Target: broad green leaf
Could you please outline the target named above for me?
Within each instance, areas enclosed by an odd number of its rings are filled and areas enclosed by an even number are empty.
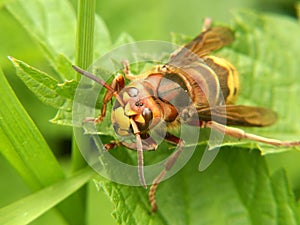
[[[249,132],[268,137],[283,140],[299,140],[300,132],[299,124],[300,120],[299,116],[300,110],[297,103],[297,95],[300,91],[300,87],[298,75],[300,71],[297,60],[300,56],[299,50],[300,44],[297,40],[300,35],[300,27],[296,20],[287,17],[263,14],[258,14],[248,11],[239,11],[234,14],[234,20],[233,29],[235,32],[235,40],[233,44],[218,51],[215,55],[223,57],[229,60],[236,68],[240,75],[240,88],[238,100],[236,104],[257,106],[269,108],[278,113],[278,120],[276,124],[270,127],[260,128],[244,129]],[[296,148],[280,148],[264,144],[252,142],[248,140],[238,140],[226,137],[222,146],[236,145],[251,148],[255,147],[259,148],[262,154],[278,153],[291,150]],[[172,34],[172,41],[177,44],[185,44],[193,38],[182,34]],[[284,52],[282,50],[283,46],[287,46],[286,43],[290,43]],[[293,34],[286,32],[288,30],[292,30]]]
[[[229,60],[236,68],[240,75],[240,89],[237,104],[263,107],[270,108],[279,114],[277,123],[271,127],[246,129],[246,131],[273,138],[284,140],[299,140],[300,132],[299,124],[300,120],[299,116],[300,110],[297,103],[297,95],[300,91],[300,87],[298,75],[300,71],[297,60],[300,56],[299,50],[300,46],[298,39],[300,35],[300,27],[296,20],[287,17],[263,14],[258,14],[248,11],[239,11],[234,14],[234,18],[233,29],[235,33],[235,40],[233,44],[218,51],[215,55],[223,57]],[[248,140],[238,140],[226,137],[223,146],[230,145],[237,145],[250,148],[257,147],[261,150],[262,154],[277,153],[294,149],[292,148],[279,148],[264,144],[258,143],[252,143]],[[172,41],[177,44],[181,45],[190,41],[192,37],[181,34],[172,34]],[[285,45],[286,51],[281,50]],[[293,31],[292,35],[287,30]],[[286,43],[289,43],[288,48]]]
[[[147,191],[140,187],[128,187],[116,184],[100,179],[97,184],[109,197],[114,204],[116,209],[113,214],[118,224],[259,224],[300,224],[299,215],[299,208],[283,171],[278,171],[273,174],[269,174],[264,159],[257,150],[248,151],[257,147],[263,154],[274,153],[289,149],[276,148],[243,140],[228,139],[216,159],[208,169],[200,174],[197,170],[201,156],[201,145],[199,145],[192,159],[180,172],[170,179],[163,182],[159,188],[157,195],[159,210],[154,216],[149,213],[150,207],[147,197]],[[297,96],[300,90],[299,78],[300,70],[298,59],[300,46],[298,39],[300,35],[300,28],[297,21],[286,17],[242,11],[234,14],[233,28],[235,32],[236,39],[233,45],[226,47],[215,54],[226,58],[235,65],[241,76],[241,88],[238,104],[258,106],[271,108],[279,113],[279,122],[272,127],[252,129],[245,129],[250,132],[284,140],[299,140],[300,134],[300,122]],[[160,147],[156,152],[145,152],[146,159],[152,154],[162,154]]]
[[[240,74],[241,81],[240,97],[237,104],[251,105],[270,108],[277,112],[279,117],[277,123],[273,126],[248,130],[262,135],[283,140],[299,140],[300,132],[300,120],[299,116],[300,110],[297,97],[300,90],[300,84],[299,79],[300,69],[298,59],[300,56],[300,42],[297,40],[300,35],[300,27],[296,20],[287,17],[263,14],[256,14],[252,12],[243,11],[245,12],[237,12],[234,16],[234,27],[236,39],[228,54],[228,58],[236,67]],[[278,152],[279,148],[266,148],[263,146],[262,151],[264,154]]]
[[[276,216],[277,218],[278,223],[283,224],[294,224],[295,222],[300,223],[300,215],[298,212],[298,206],[297,201],[295,205],[295,198],[293,194],[289,190],[289,183],[285,176],[285,172],[283,170],[279,170],[272,175],[271,179],[273,192],[276,200],[278,204],[278,212]],[[293,216],[291,213],[291,208],[294,214],[295,213]],[[289,217],[285,216],[287,215],[291,215]],[[292,208],[290,206],[296,206]],[[282,204],[284,203],[289,203],[287,204]]]
[[[148,191],[140,187],[131,187],[120,185],[107,181],[101,179],[97,181],[99,188],[104,190],[116,208],[113,214],[118,224],[181,224],[190,225],[195,224],[199,225],[206,224],[214,225],[223,224],[237,225],[242,224],[244,225],[271,224],[285,225],[300,224],[299,217],[297,214],[296,202],[283,172],[279,171],[272,175],[269,174],[264,159],[260,156],[258,151],[248,151],[238,148],[226,147],[222,149],[214,163],[205,171],[201,173],[197,170],[202,153],[201,147],[197,149],[192,158],[184,168],[177,174],[173,177],[161,183],[157,192],[158,211],[154,214],[150,214],[150,207],[147,196]],[[158,152],[149,152],[145,154],[145,158],[150,154],[161,154]]]
[[[56,205],[61,202],[77,190],[83,185],[89,181],[96,174],[90,168],[86,168],[71,177],[50,186],[15,202],[11,204],[0,209],[0,224],[12,225],[19,224],[26,224],[32,221],[37,218],[48,210],[52,208]],[[51,198],[48,197],[51,196]]]

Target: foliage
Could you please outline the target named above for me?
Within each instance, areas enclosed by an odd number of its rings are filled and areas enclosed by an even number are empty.
[[[269,172],[265,159],[260,154],[272,154],[284,151],[295,151],[295,149],[281,149],[245,141],[227,140],[217,158],[209,168],[200,174],[197,169],[204,147],[204,143],[199,144],[193,157],[181,171],[170,179],[162,183],[157,194],[159,210],[156,214],[149,214],[149,204],[147,198],[147,191],[140,187],[132,187],[116,184],[99,177],[95,181],[97,187],[104,191],[115,206],[113,216],[118,224],[299,224],[299,205],[284,170]],[[299,24],[293,19],[281,16],[256,13],[251,11],[238,11],[233,14],[232,28],[235,32],[236,40],[232,46],[227,47],[216,53],[229,59],[237,68],[242,77],[239,104],[255,105],[269,107],[278,112],[280,119],[275,127],[248,130],[256,133],[280,139],[297,139],[299,135],[300,109],[296,104],[300,87],[297,76],[300,72],[300,68],[298,64],[300,44],[298,40],[300,33]],[[1,153],[25,182],[31,192],[41,190],[0,209],[0,224],[20,224],[30,222],[51,208],[50,218],[58,215],[61,224],[83,224],[86,219],[83,213],[85,205],[82,201],[82,193],[76,191],[95,174],[88,169],[67,177],[39,131],[18,100],[1,71],[0,76],[1,107],[0,112],[0,131]],[[32,0],[26,1],[16,0],[6,4],[8,10],[15,17],[41,48],[53,69],[50,73],[42,71],[21,60],[10,57],[18,76],[33,93],[45,104],[56,109],[57,113],[52,122],[61,125],[72,125],[72,107],[74,95],[78,82],[74,72],[71,67],[74,62],[76,53],[74,49],[76,21],[74,9],[68,1],[38,1]],[[95,29],[94,44],[86,48],[93,48],[93,54],[95,58],[112,48],[133,40],[129,35],[123,34],[113,43],[107,28],[98,15],[95,20]],[[169,153],[160,149],[156,152],[148,152],[144,156],[150,158],[155,154],[165,155]],[[77,50],[87,42],[77,42]],[[123,153],[122,158],[131,157],[129,153]],[[175,35],[177,41],[180,41],[180,35]],[[92,10],[90,16],[94,15]]]

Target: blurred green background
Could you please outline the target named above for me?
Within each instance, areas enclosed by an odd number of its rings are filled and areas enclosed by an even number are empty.
[[[189,35],[194,35],[198,34],[202,26],[203,17],[209,17],[218,22],[230,23],[231,11],[243,8],[252,9],[270,13],[283,14],[292,17],[296,17],[295,3],[298,1],[290,0],[218,0],[202,1],[190,0],[180,1],[182,0],[148,1],[128,0],[126,1],[119,0],[115,1],[97,1],[97,13],[103,18],[111,33],[112,40],[114,40],[123,32],[127,32],[136,40],[170,40],[170,32],[183,33]],[[20,100],[39,128],[56,155],[61,159],[62,163],[68,160],[71,147],[71,134],[72,128],[54,125],[48,122],[55,115],[56,110],[46,106],[39,102],[36,98],[17,77],[14,69],[7,57],[11,55],[45,71],[51,71],[50,67],[38,48],[24,30],[9,13],[4,7],[6,0],[0,0],[0,63],[10,83]],[[0,194],[0,207],[5,205],[19,198],[28,192],[25,186],[16,173],[0,155]],[[108,217],[109,224],[113,222],[109,217],[109,212],[112,206],[107,202],[101,201],[103,205],[98,207],[103,208],[102,212],[104,217]],[[76,8],[76,1],[72,0],[75,10]],[[12,186],[18,187],[12,190]]]

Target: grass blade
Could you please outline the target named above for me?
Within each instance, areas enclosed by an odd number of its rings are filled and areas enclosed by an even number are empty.
[[[0,209],[0,224],[12,225],[19,224],[26,224],[32,221],[48,210],[52,208],[57,204],[65,199],[70,195],[76,191],[83,185],[89,181],[95,174],[90,168],[85,168],[69,178],[52,185],[33,194],[17,201],[7,206]],[[51,196],[51,198],[48,197]]]

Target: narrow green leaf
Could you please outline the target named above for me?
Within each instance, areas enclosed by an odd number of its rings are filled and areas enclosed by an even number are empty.
[[[5,157],[15,168],[21,175],[26,180],[27,184],[35,190],[40,187],[48,185],[64,177],[63,172],[44,139],[17,99],[1,71],[0,72],[0,87],[1,97],[0,102],[1,106],[0,111],[0,137],[2,145],[1,152]]]
[[[80,188],[80,187],[86,183],[95,175],[94,171],[89,168],[85,168],[69,178],[59,182],[37,192],[15,202],[11,204],[0,209],[0,224],[12,225],[19,224],[26,224],[31,222],[45,212],[64,200],[65,199]],[[51,196],[51,198],[48,197]]]
[[[35,191],[43,187],[45,187],[64,178],[64,173],[49,147],[39,131],[18,100],[1,71],[0,72],[0,92],[1,94],[0,103],[2,107],[0,107],[0,137],[1,145],[0,152],[15,169],[30,188],[31,190]],[[73,195],[58,206],[59,211],[65,219],[67,221],[73,224],[78,224],[76,221],[80,222],[80,214],[73,215],[72,208],[80,210],[81,208],[81,204],[78,200],[77,196]]]
[[[299,22],[300,20],[300,2],[297,2],[296,5],[296,11],[298,19]]]

